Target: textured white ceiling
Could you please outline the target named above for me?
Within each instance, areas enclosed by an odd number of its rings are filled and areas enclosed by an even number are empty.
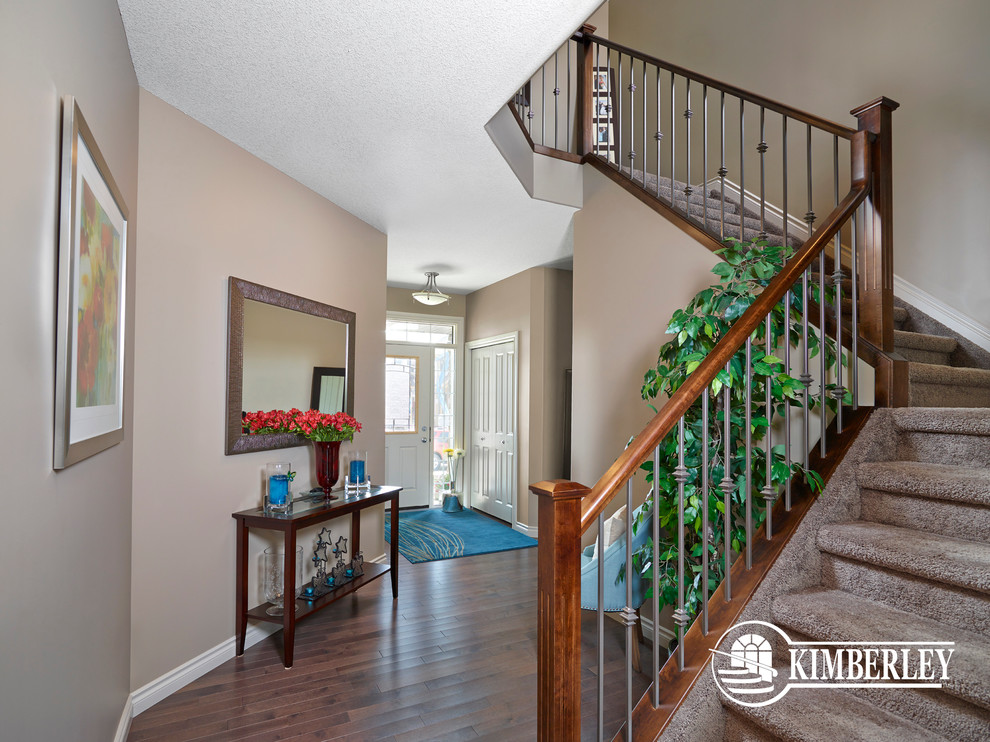
[[[403,0],[118,0],[139,83],[144,88],[388,235],[388,284],[422,286],[425,270],[438,270],[440,288],[465,293],[531,267],[567,258],[571,252],[569,226],[573,209],[528,198],[482,127],[524,81],[594,10],[601,0]]]

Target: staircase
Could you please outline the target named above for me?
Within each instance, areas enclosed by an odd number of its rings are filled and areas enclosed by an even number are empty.
[[[949,679],[940,690],[896,689],[793,689],[783,701],[752,710],[721,698],[727,712],[723,738],[728,742],[764,740],[985,740],[990,738],[990,469],[990,369],[956,365],[975,360],[962,352],[953,337],[897,330],[896,349],[910,360],[912,406],[920,400],[942,407],[915,407],[878,411],[820,499],[819,509],[836,511],[804,534],[805,548],[816,549],[821,584],[776,594],[763,618],[784,629],[793,641],[953,641],[957,643],[949,665]],[[895,319],[899,327],[912,327],[911,309],[899,307]],[[768,579],[789,582],[786,569],[774,568]]]
[[[892,116],[898,104],[883,97],[852,110],[856,130],[602,39],[586,25],[545,65],[508,103],[534,153],[595,167],[713,251],[731,237],[793,246],[795,253],[702,359],[688,366],[686,379],[594,485],[557,481],[534,483],[541,523],[538,628],[538,727],[540,740],[580,739],[580,636],[578,570],[581,536],[602,522],[604,508],[625,491],[627,532],[632,529],[633,479],[645,463],[657,473],[662,445],[680,456],[663,487],[678,504],[665,514],[664,529],[684,534],[687,505],[701,539],[702,565],[686,575],[684,540],[663,555],[653,546],[652,563],[676,563],[674,618],[678,638],[676,655],[646,671],[652,685],[644,697],[634,690],[632,656],[637,621],[627,581],[625,719],[621,726],[605,728],[603,708],[620,705],[619,691],[604,689],[602,652],[597,669],[598,740],[841,740],[990,739],[990,369],[990,358],[893,299]],[[940,689],[792,689],[784,701],[752,709],[722,698],[709,665],[719,637],[744,620],[774,621],[793,640],[821,642],[955,641],[946,681]],[[762,450],[783,449],[783,466],[802,459],[829,484],[818,498],[797,478],[779,489],[750,475],[731,477],[711,457],[728,462],[733,445],[751,453],[750,424],[732,441],[730,393],[721,381],[738,365],[743,389],[753,390],[751,352],[772,356],[771,313],[790,313],[800,296],[801,330],[792,329],[782,350],[784,369],[804,384],[801,432],[791,428],[790,414],[763,404],[771,421]],[[864,408],[857,391],[858,366],[817,356],[821,367],[808,368],[809,329],[874,369],[874,410]],[[704,454],[685,460],[685,418],[700,407],[696,433]],[[558,115],[558,64],[568,60],[564,101],[573,101],[575,122]],[[817,416],[821,430],[809,431],[809,401],[816,395],[821,411],[827,396],[837,401],[835,411]],[[697,617],[686,608],[682,587],[692,580],[701,593]],[[727,532],[745,521],[745,547],[728,546]],[[710,559],[725,560],[720,585],[709,584]],[[731,514],[730,496],[745,491],[745,515]],[[709,446],[720,413],[724,452]],[[767,152],[781,153],[782,174],[768,167]],[[727,175],[737,179],[746,202],[726,189]],[[763,508],[764,524],[754,531],[750,508]],[[626,540],[626,574],[633,570],[631,539]],[[842,282],[841,301],[825,288],[834,281]],[[685,484],[694,473],[693,500],[686,500]],[[840,176],[840,163],[848,162],[848,191]],[[660,615],[657,582],[650,613]],[[802,213],[803,228],[785,216]],[[803,451],[789,452],[799,436]]]
[[[761,217],[758,211],[744,205],[732,194],[718,188],[700,189],[678,180],[673,182],[673,193],[670,178],[624,167],[622,172],[628,179],[628,184],[640,188],[663,204],[667,204],[679,215],[719,239],[734,238],[743,241],[750,241],[762,238],[772,245],[779,245],[784,243],[783,226],[775,220]],[[786,236],[787,245],[795,249],[801,246],[807,237],[806,231],[797,232],[792,227]]]

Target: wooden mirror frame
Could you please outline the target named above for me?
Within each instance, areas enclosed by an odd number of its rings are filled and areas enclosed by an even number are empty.
[[[293,434],[242,435],[244,300],[249,299],[346,324],[346,370],[344,410],[348,415],[354,416],[354,381],[356,313],[230,276],[228,281],[227,365],[226,378],[226,421],[225,454],[229,455],[306,445],[306,439]]]

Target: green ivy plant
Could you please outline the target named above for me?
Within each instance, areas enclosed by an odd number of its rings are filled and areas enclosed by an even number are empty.
[[[747,498],[753,497],[752,514],[755,529],[765,520],[765,506],[761,491],[766,483],[766,452],[762,446],[775,417],[782,417],[787,406],[804,409],[804,384],[785,372],[783,360],[766,350],[766,322],[751,337],[751,432],[753,444],[750,455],[752,491],[746,492],[745,407],[745,348],[741,348],[715,378],[709,389],[709,489],[702,493],[701,469],[703,432],[700,397],[685,415],[685,466],[689,472],[685,487],[685,608],[690,616],[697,615],[703,599],[701,582],[703,506],[709,510],[709,585],[712,592],[724,576],[724,550],[727,544],[736,555],[746,547],[745,512]],[[655,400],[673,395],[785,264],[793,251],[787,247],[768,245],[765,241],[747,242],[731,240],[717,253],[723,260],[712,269],[719,281],[696,295],[684,309],[675,310],[666,331],[675,337],[660,348],[657,365],[646,372],[641,394],[655,412]],[[658,564],[653,564],[653,538],[635,554],[636,567],[652,584],[653,570],[659,569],[660,604],[677,606],[678,487],[673,473],[678,464],[677,427],[661,442],[657,471],[651,459],[641,465],[653,487],[651,498],[661,529]],[[789,307],[780,301],[770,314],[771,349],[781,349],[786,341],[794,348],[802,341],[802,296],[791,291]],[[802,476],[816,493],[824,486],[821,477],[798,462],[785,463],[783,443],[771,447],[770,483],[779,491],[791,476]],[[823,347],[816,332],[809,332],[808,348],[811,358],[824,351],[828,366],[836,360],[835,342],[827,338]],[[731,533],[724,537],[724,494],[720,487],[727,466],[733,486],[731,493]],[[730,456],[726,462],[722,436],[725,413],[722,390],[730,389]],[[820,300],[816,282],[809,281],[810,300]],[[815,409],[821,403],[810,394],[809,407]],[[766,404],[767,384],[771,393],[770,410]],[[642,508],[640,522],[650,509]],[[833,398],[826,403],[834,409]],[[826,287],[826,302],[831,289]]]

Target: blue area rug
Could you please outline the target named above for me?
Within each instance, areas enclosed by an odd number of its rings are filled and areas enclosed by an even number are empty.
[[[399,551],[409,562],[416,563],[533,547],[537,545],[537,541],[491,519],[467,509],[453,513],[446,513],[438,509],[426,509],[399,513]],[[385,515],[385,540],[390,540],[390,514]]]

